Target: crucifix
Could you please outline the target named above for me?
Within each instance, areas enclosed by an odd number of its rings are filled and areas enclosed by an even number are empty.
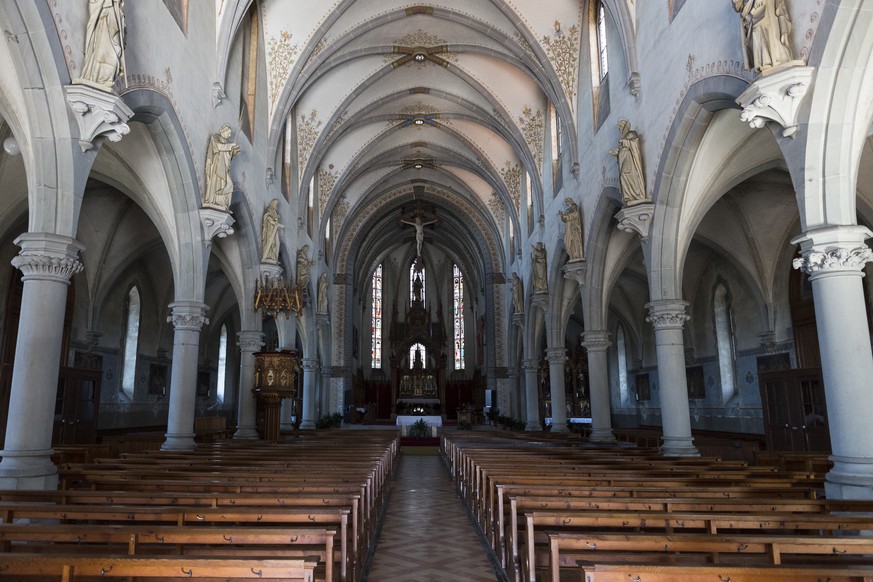
[[[399,223],[410,225],[415,228],[415,232],[417,253],[417,257],[421,257],[422,246],[424,239],[424,227],[428,225],[437,223],[438,219],[435,216],[430,219],[426,219],[425,213],[419,202],[416,206],[411,220],[401,217]]]

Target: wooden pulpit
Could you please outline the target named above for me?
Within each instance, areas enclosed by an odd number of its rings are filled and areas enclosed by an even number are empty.
[[[257,399],[260,412],[258,428],[262,438],[272,442],[278,442],[280,437],[280,420],[281,404],[284,399],[289,399],[298,404],[296,414],[300,414],[299,398],[300,390],[300,371],[299,358],[296,350],[285,350],[278,352],[261,352],[255,353],[255,379],[253,391]]]

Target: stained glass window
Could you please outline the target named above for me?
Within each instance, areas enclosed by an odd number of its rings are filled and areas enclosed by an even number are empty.
[[[381,263],[374,272],[372,280],[372,307],[371,342],[371,368],[382,368],[382,274],[383,272]]]
[[[416,357],[416,352],[418,352],[420,357],[422,368],[426,367],[426,357],[427,359],[426,351],[426,347],[420,343],[416,343],[410,346],[409,359],[409,366],[411,370],[415,367]]]
[[[457,370],[464,369],[465,354],[464,339],[464,287],[463,276],[458,266],[454,263],[453,268],[453,310],[454,332],[454,365]]]
[[[127,296],[127,317],[125,333],[123,368],[122,373],[122,389],[126,396],[132,400],[134,396],[138,343],[138,338],[141,310],[140,293],[135,285],[130,290]]]
[[[226,373],[227,363],[227,341],[228,337],[226,325],[222,325],[220,333],[218,363],[216,395],[219,402],[223,402],[225,394]]]
[[[606,33],[605,10],[603,5],[601,2],[598,7],[597,16],[597,35],[600,71],[600,76],[601,80],[606,77],[608,70],[608,63],[607,44]]]

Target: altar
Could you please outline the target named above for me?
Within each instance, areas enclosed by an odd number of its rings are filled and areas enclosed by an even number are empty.
[[[434,415],[398,415],[396,419],[396,426],[408,426],[414,424],[420,420],[424,420],[429,427],[442,427],[442,417]]]

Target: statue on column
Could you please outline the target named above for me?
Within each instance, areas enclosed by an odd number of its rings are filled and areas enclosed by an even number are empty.
[[[285,228],[279,221],[279,214],[277,209],[278,199],[273,199],[268,205],[263,216],[261,236],[261,261],[268,263],[278,263],[278,258],[280,245],[279,236],[279,229]]]
[[[620,184],[623,201],[626,206],[630,206],[642,202],[650,201],[646,193],[641,154],[640,139],[638,133],[630,129],[630,122],[626,119],[620,119],[617,124],[621,134],[617,148],[613,149],[609,153],[617,158],[620,176]]]
[[[558,211],[562,221],[565,225],[564,237],[563,239],[565,248],[569,256],[570,262],[585,260],[583,238],[583,232],[581,210],[572,198],[568,197],[564,201],[567,207],[567,211]]]
[[[784,0],[733,0],[733,7],[741,16],[743,35],[743,45],[746,68],[760,72],[775,67],[793,60],[789,37],[792,26]]]
[[[513,273],[512,278],[512,298],[514,310],[514,313],[524,313],[524,291],[522,282],[517,273]]]
[[[212,134],[208,143],[205,173],[205,187],[203,195],[203,206],[227,212],[230,204],[234,186],[230,176],[230,167],[232,158],[240,153],[239,145],[230,141],[232,130],[229,124],[224,124],[217,133]]]
[[[547,262],[546,248],[543,242],[537,242],[533,247],[532,254],[533,288],[533,293],[548,293]]]
[[[297,270],[296,273],[296,283],[298,288],[302,291],[308,288],[311,278],[310,270],[315,261],[311,260],[307,257],[309,245],[305,245],[298,250],[296,261]]]
[[[317,314],[328,314],[328,287],[327,274],[323,272],[318,279],[317,298]]]
[[[111,91],[117,77],[126,73],[124,53],[125,49],[125,21],[123,11],[124,0],[88,0],[88,19],[86,25],[86,38],[84,58],[80,77],[73,82],[89,85],[104,91]]]

